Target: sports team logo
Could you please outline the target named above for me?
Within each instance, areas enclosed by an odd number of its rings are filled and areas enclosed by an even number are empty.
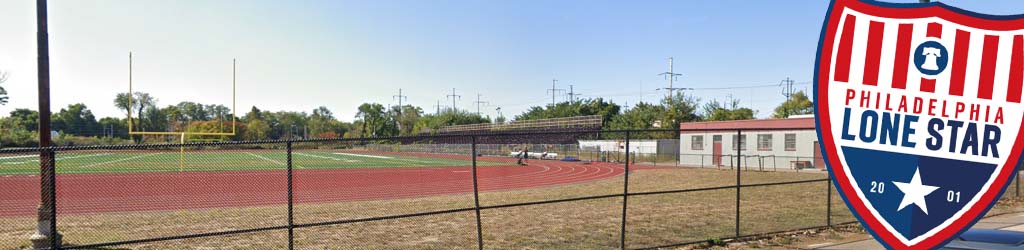
[[[1024,139],[1021,123],[1024,110],[1021,100],[1024,77],[1024,16],[1007,17],[976,14],[941,4],[902,4],[882,3],[865,0],[835,0],[830,8],[821,35],[815,73],[815,98],[819,140],[832,176],[847,204],[865,227],[888,248],[907,249],[935,249],[974,224],[998,199],[1016,171]]]

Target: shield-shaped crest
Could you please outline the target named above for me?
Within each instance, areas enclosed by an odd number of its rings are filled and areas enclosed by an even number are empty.
[[[835,0],[830,7],[822,31],[817,57],[815,76],[815,107],[819,140],[832,177],[848,206],[867,229],[887,247],[901,249],[932,249],[941,246],[972,225],[996,202],[1016,173],[1024,140],[1021,123],[1024,110],[1021,100],[1024,77],[1024,16],[995,16],[973,13],[938,3],[920,4],[898,4],[859,0]]]

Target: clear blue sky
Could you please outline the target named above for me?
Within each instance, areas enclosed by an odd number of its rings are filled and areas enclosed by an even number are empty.
[[[113,107],[114,93],[127,91],[127,53],[134,50],[136,90],[154,94],[162,107],[185,100],[229,104],[231,58],[238,58],[239,108],[242,113],[254,105],[265,110],[309,111],[318,106],[327,106],[342,120],[352,120],[357,106],[362,102],[396,103],[392,98],[401,87],[411,103],[433,113],[435,101],[451,105],[445,95],[456,87],[458,108],[475,110],[476,94],[492,104],[481,109],[492,117],[498,105],[508,117],[531,107],[550,103],[551,78],[559,79],[558,88],[568,88],[570,83],[584,97],[604,97],[631,106],[641,100],[651,102],[665,94],[654,90],[667,84],[658,74],[667,69],[667,57],[675,57],[675,72],[683,74],[677,86],[699,88],[688,92],[705,101],[733,96],[765,118],[783,98],[780,88],[700,90],[706,88],[776,84],[788,76],[798,82],[797,89],[809,89],[816,45],[828,1],[321,1],[219,1],[191,0],[89,1],[65,0],[50,2],[50,28],[53,110],[82,101],[99,116],[125,116]],[[36,90],[34,1],[0,0],[0,69],[10,71],[10,80],[4,84],[11,96],[9,105],[0,106],[0,117],[17,108],[36,108]],[[992,14],[1024,14],[1024,1],[964,1],[942,1],[969,10]]]

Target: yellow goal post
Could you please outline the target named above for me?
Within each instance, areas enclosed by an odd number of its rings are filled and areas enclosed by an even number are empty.
[[[232,110],[231,132],[190,132],[186,131],[176,132],[160,132],[134,131],[132,118],[133,90],[133,78],[132,74],[133,64],[133,54],[129,51],[129,62],[128,107],[128,135],[152,135],[175,136],[179,136],[181,145],[179,147],[179,172],[184,170],[184,144],[187,136],[232,136],[236,135],[237,129],[236,122],[237,118],[236,99],[236,59],[232,59],[232,103],[231,112]]]

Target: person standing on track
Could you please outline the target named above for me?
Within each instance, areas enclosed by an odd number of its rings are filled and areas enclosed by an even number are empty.
[[[521,150],[520,151],[517,158],[517,165],[523,166],[526,165],[525,162],[525,158],[529,157],[528,156],[528,151],[524,148],[525,149]]]

